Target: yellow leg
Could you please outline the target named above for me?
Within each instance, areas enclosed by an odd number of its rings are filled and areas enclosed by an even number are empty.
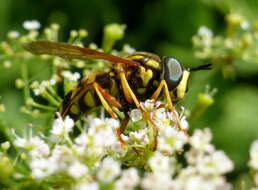
[[[130,103],[134,102],[137,108],[140,108],[140,105],[138,100],[134,93],[130,87],[128,83],[124,72],[121,72],[119,75],[121,80],[122,88],[125,95],[127,101]]]
[[[168,106],[170,110],[173,114],[176,120],[176,124],[179,130],[183,131],[186,135],[187,133],[183,128],[182,130],[181,124],[179,120],[179,117],[172,103],[171,97],[169,92],[167,84],[165,80],[162,80],[157,89],[153,94],[151,97],[152,99],[156,100],[160,94],[162,89],[163,89],[163,86],[165,90],[165,94],[167,101]]]
[[[157,100],[158,96],[160,95],[161,91],[163,88],[164,86],[165,90],[165,94],[167,99],[169,109],[172,111],[174,111],[174,108],[172,103],[170,94],[168,88],[167,84],[166,84],[165,80],[162,80],[157,89],[151,97],[151,99]]]
[[[113,118],[118,119],[118,117],[113,111],[103,96],[100,90],[99,89],[99,85],[95,82],[94,81],[93,86],[103,106],[106,110]]]
[[[118,100],[116,100],[116,98],[111,95],[97,83],[95,81],[95,85],[102,95],[105,100],[110,104],[119,109],[123,108],[122,107]]]

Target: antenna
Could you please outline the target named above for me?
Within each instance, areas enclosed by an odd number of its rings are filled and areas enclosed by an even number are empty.
[[[191,68],[188,68],[190,72],[202,70],[208,70],[212,69],[212,64],[206,64],[204,65],[203,65]]]

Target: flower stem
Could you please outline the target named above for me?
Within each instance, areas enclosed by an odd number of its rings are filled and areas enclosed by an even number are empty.
[[[26,103],[26,100],[30,98],[30,94],[29,81],[28,71],[27,62],[25,61],[23,61],[21,65],[21,76],[24,82],[24,86],[23,90],[24,96],[24,100]],[[29,107],[30,109],[30,106]]]

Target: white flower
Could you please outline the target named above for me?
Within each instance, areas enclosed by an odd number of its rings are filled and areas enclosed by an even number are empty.
[[[141,110],[137,109],[133,109],[129,114],[133,122],[136,122],[142,119],[142,114]]]
[[[49,155],[50,153],[50,149],[48,145],[49,144],[47,144],[41,139],[37,136],[36,136],[32,138],[31,138],[27,146],[30,146],[31,152],[30,150],[30,155],[33,157],[45,157]]]
[[[32,87],[34,88],[33,91],[36,96],[42,95],[41,94],[45,91],[46,91],[48,87],[52,85],[51,83],[54,81],[50,81],[44,80],[38,85],[38,84],[34,86],[38,86],[36,87]]]
[[[93,142],[91,142],[95,152],[104,153],[103,150],[103,148],[109,148],[113,146],[118,140],[116,134],[116,130],[119,126],[119,122],[117,120],[113,119],[108,119],[90,118],[89,116],[89,126],[88,135],[91,137],[92,141]]]
[[[170,174],[166,173],[159,173],[159,175],[155,175],[154,173],[146,173],[143,179],[142,178],[141,187],[145,190],[172,190],[173,184],[172,178],[171,178]]]
[[[20,136],[17,136],[13,143],[14,143],[15,146],[25,148],[27,143],[27,139],[19,137]]]
[[[146,112],[150,112],[154,110],[154,109],[159,107],[161,103],[158,101],[156,103],[156,101],[152,99],[149,99],[144,102],[140,102],[140,105],[142,109]]]
[[[191,167],[186,167],[188,168],[181,169],[180,174],[174,179],[173,190],[218,190],[220,189],[227,190],[231,189],[231,185],[226,182],[224,177],[218,176],[206,176],[200,175],[196,172],[195,168]]]
[[[198,31],[198,34],[201,36],[205,36],[203,37],[209,38],[213,37],[213,33],[209,28],[205,26],[201,26]]]
[[[186,119],[186,116],[183,116],[180,120],[181,124],[181,128],[185,130],[189,129],[188,128],[188,123]]]
[[[74,156],[74,152],[72,148],[65,146],[67,145],[56,145],[52,151],[52,153],[50,159],[54,160],[57,164],[58,168],[58,170],[66,170],[71,164],[72,163],[76,161]]]
[[[137,170],[134,168],[128,168],[130,169],[123,170],[122,174],[120,179],[115,182],[115,188],[113,189],[118,190],[130,190],[134,188],[139,182],[140,178],[139,178]]]
[[[29,21],[24,21],[23,23],[23,27],[28,30],[35,30],[39,29],[41,25],[40,24],[37,20],[33,20]]]
[[[80,178],[86,174],[88,170],[86,166],[77,161],[73,163],[72,164],[68,169],[68,171],[67,171],[70,176],[76,179]]]
[[[34,176],[36,178],[42,178],[50,175],[54,173],[58,168],[57,164],[54,159],[48,158],[40,158],[38,159],[33,159],[30,163],[30,167],[32,171],[32,176]]]
[[[209,180],[209,179],[204,180],[202,176],[194,175],[192,176],[191,176],[185,181],[184,182],[184,188],[182,189],[189,190],[215,190],[217,189],[215,185],[215,188],[214,186]]]
[[[76,190],[98,190],[99,188],[98,183],[94,182],[90,182],[90,183],[85,182],[83,183],[82,183],[78,185],[77,184]]]
[[[148,129],[146,128],[144,128],[144,129],[136,131],[133,131],[129,133],[129,140],[135,143],[141,144],[145,145],[149,143],[148,133]]]
[[[49,81],[50,85],[53,86],[56,84],[57,80],[57,78],[56,77],[52,77]]]
[[[160,134],[158,137],[158,144],[157,149],[161,152],[167,154],[171,154],[175,151],[181,151],[184,145],[188,140],[188,138],[182,131],[178,131],[178,130],[170,126],[168,126],[160,129]]]
[[[174,173],[175,169],[174,166],[172,166],[174,162],[176,161],[171,158],[167,156],[165,156],[158,152],[155,152],[153,156],[150,158],[148,162],[151,168],[154,173],[167,173],[171,174]]]
[[[86,146],[89,140],[86,132],[82,132],[76,139],[75,137],[75,143],[80,146]]]
[[[63,71],[62,73],[63,77],[69,80],[70,81],[72,81],[77,82],[80,78],[81,77],[79,73],[78,72],[72,73],[69,71]]]
[[[58,118],[54,120],[53,126],[52,127],[51,134],[58,137],[64,137],[71,131],[74,126],[74,121],[68,116],[67,115],[65,119],[62,119],[60,115],[58,115]]]
[[[14,39],[15,39],[19,37],[20,35],[21,34],[17,31],[11,31],[9,32],[8,32],[7,36],[9,37],[7,38]]]
[[[185,181],[184,189],[187,190],[208,190],[213,189],[210,183],[207,183],[207,181],[203,180],[201,176],[195,175],[194,176],[190,176],[187,180],[188,181]]]
[[[248,30],[250,27],[250,26],[249,22],[245,21],[243,21],[240,23],[240,27],[244,30]]]
[[[165,127],[170,126],[173,121],[173,117],[171,116],[170,112],[166,112],[165,108],[158,108],[160,109],[153,110],[152,114],[151,112],[151,117],[154,123],[159,127]]]
[[[201,43],[205,48],[205,50],[210,50],[207,48],[210,48],[212,46],[213,34],[211,30],[207,27],[205,26],[201,26],[198,31],[198,36],[200,37],[200,41]]]
[[[258,140],[256,140],[252,143],[249,153],[250,151],[250,160],[248,164],[249,166],[250,167],[256,170],[258,170]]]
[[[124,156],[126,154],[127,150],[128,147],[126,146],[121,146],[121,143],[118,141],[115,142],[111,145],[110,150],[114,153],[116,154],[114,155],[120,156]]]
[[[13,130],[13,134],[15,137],[16,138],[13,143],[18,147],[24,148],[24,149],[28,150],[31,157],[45,157],[49,155],[50,153],[50,149],[48,145],[41,139],[37,136],[32,137],[31,135],[27,138],[22,138],[15,134]]]
[[[190,137],[189,142],[191,146],[197,150],[202,152],[203,151],[208,151],[213,150],[213,146],[211,146],[210,142],[212,138],[212,135],[210,129],[207,128],[203,130],[195,130],[193,136]]]
[[[222,175],[233,170],[233,164],[232,162],[223,151],[217,151],[209,155],[205,155],[203,156],[198,160],[196,168],[201,174],[208,175]]]
[[[116,129],[120,127],[119,121],[115,119],[111,118],[107,118],[104,120],[108,127],[113,128],[111,129]]]
[[[119,175],[121,170],[120,167],[120,163],[117,161],[116,161],[110,157],[106,157],[101,164],[100,169],[98,171],[97,176],[99,180],[106,182],[110,182]]]

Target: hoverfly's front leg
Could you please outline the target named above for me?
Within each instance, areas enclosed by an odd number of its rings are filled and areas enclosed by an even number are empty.
[[[103,106],[106,110],[114,119],[118,119],[118,116],[116,115],[112,109],[109,104],[110,104],[118,108],[119,109],[121,108],[121,104],[115,99],[116,98],[112,96],[97,83],[95,81],[93,84],[94,89],[96,92]]]
[[[151,99],[157,100],[157,98],[158,98],[160,94],[162,89],[164,88],[165,92],[165,95],[167,100],[167,104],[169,109],[172,113],[173,114],[176,121],[176,124],[179,130],[183,131],[186,135],[188,133],[181,127],[181,123],[180,122],[179,117],[172,103],[171,97],[169,91],[167,84],[165,80],[162,80],[159,85],[158,87],[151,97]]]
[[[172,103],[170,94],[168,88],[167,84],[165,80],[162,80],[159,85],[158,87],[151,97],[151,99],[157,100],[160,94],[162,89],[165,88],[165,95],[167,99],[167,103],[169,108],[172,112],[175,112],[175,110]]]

